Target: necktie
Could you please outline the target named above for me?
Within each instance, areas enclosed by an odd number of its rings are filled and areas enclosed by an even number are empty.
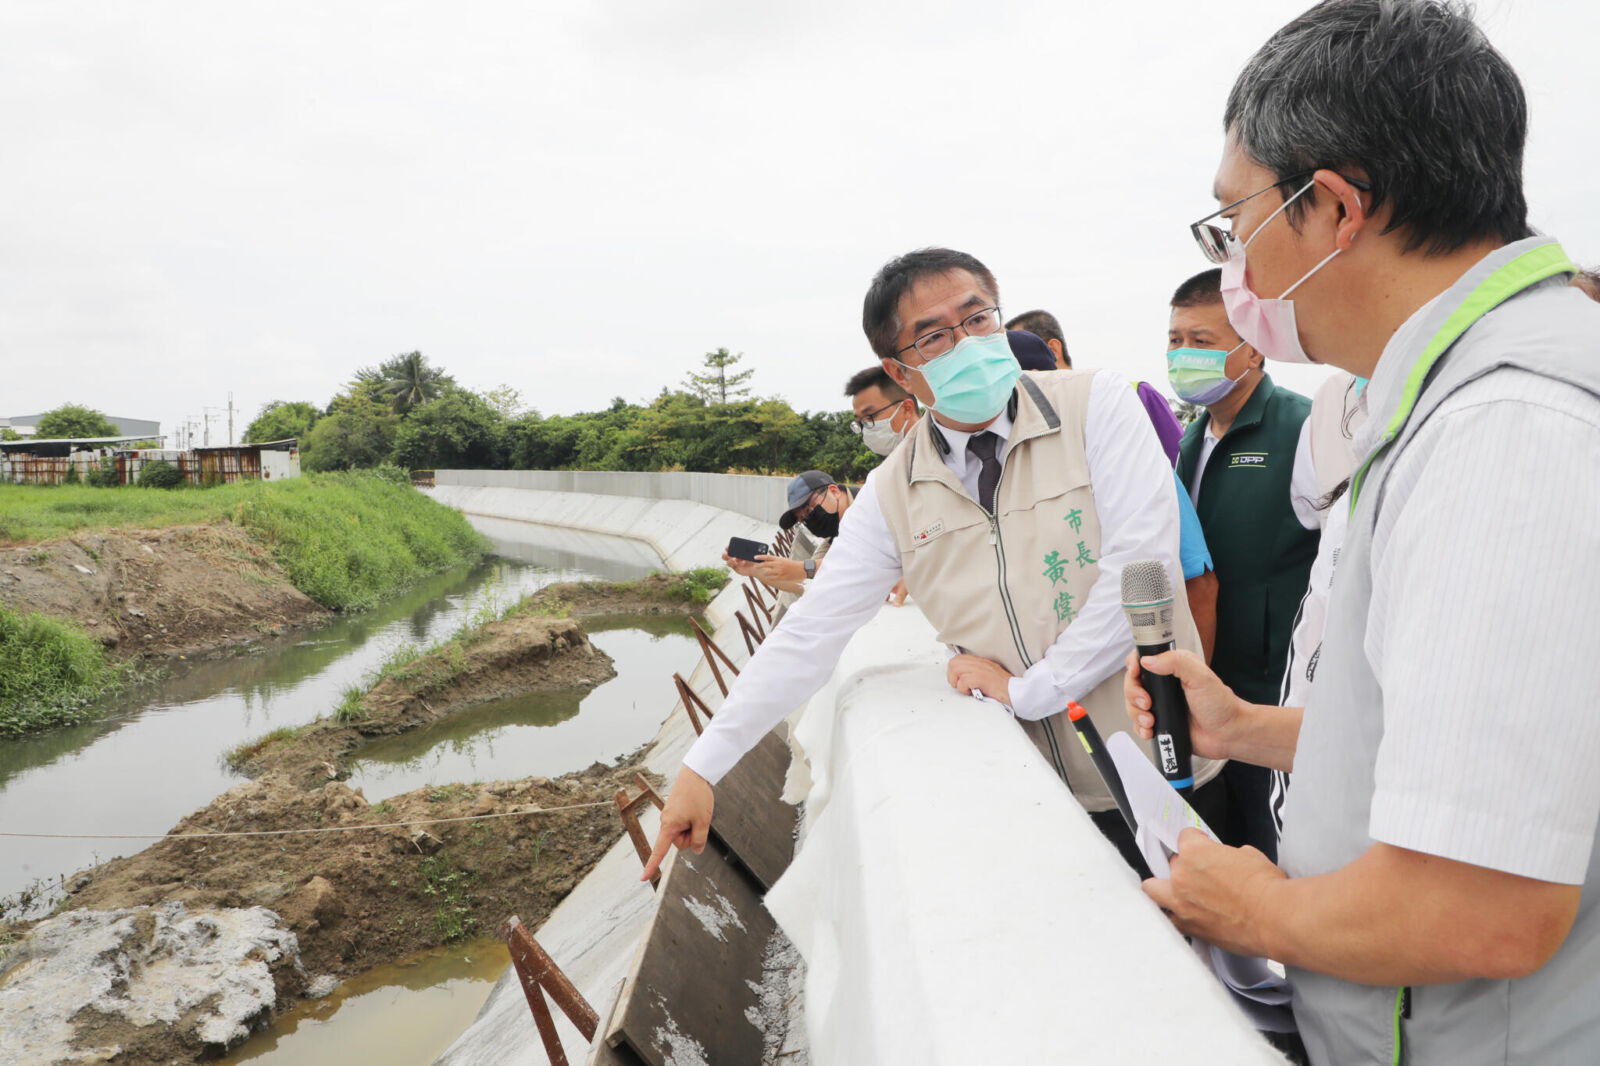
[[[967,444],[968,453],[980,460],[981,466],[978,482],[978,503],[992,514],[996,511],[995,495],[1001,470],[1001,463],[996,454],[1001,442],[999,436],[989,430],[972,435]]]

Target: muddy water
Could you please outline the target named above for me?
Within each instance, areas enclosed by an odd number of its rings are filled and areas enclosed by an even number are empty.
[[[630,752],[653,738],[675,697],[670,675],[686,671],[694,662],[698,649],[687,620],[675,617],[644,618],[624,616],[585,620],[592,642],[613,658],[618,677],[592,690],[545,693],[494,701],[457,713],[429,727],[382,740],[365,748],[349,782],[373,802],[432,784],[516,779],[531,776],[554,776]]]
[[[480,527],[495,543],[498,557],[476,567],[431,578],[405,596],[370,613],[337,620],[325,627],[262,644],[246,655],[178,666],[166,679],[125,694],[106,717],[96,723],[0,745],[0,831],[65,834],[159,834],[240,780],[225,767],[224,752],[277,727],[303,724],[331,711],[344,687],[358,682],[398,644],[438,640],[458,628],[487,602],[507,603],[552,581],[593,577],[622,580],[643,576],[659,564],[633,542],[572,534],[524,524],[482,520]],[[0,898],[143,847],[149,840],[0,838]],[[658,716],[666,701],[652,688],[650,697]],[[484,750],[499,746],[498,738],[475,742]],[[612,748],[606,759],[632,748]],[[618,633],[619,646],[633,639]],[[580,768],[592,758],[563,768]]]
[[[428,951],[396,963],[378,967],[344,983],[325,999],[303,1003],[282,1015],[271,1028],[218,1062],[220,1066],[311,1066],[317,1064],[383,1063],[387,1066],[423,1066],[434,1061],[473,1019],[509,962],[505,946],[496,940],[478,940]]]

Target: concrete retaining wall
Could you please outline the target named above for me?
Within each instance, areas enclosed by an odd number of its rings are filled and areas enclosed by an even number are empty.
[[[632,497],[662,501],[673,500],[690,501],[774,524],[786,508],[787,477],[680,472],[556,471],[440,470],[435,472],[436,485],[530,489],[550,492]]]
[[[857,634],[795,728],[811,762],[810,828],[792,868],[767,897],[769,907],[805,956],[810,1062],[818,1064],[1088,1061],[1160,1062],[1177,1055],[1196,1066],[1280,1063],[1140,888],[1137,880],[1002,709],[955,694],[945,682],[944,653],[918,609],[885,610]],[[776,521],[758,486],[688,485],[700,498],[666,497],[675,487],[649,479],[714,475],[586,475],[440,471],[435,498],[467,511],[649,541],[673,568],[715,564],[729,534],[768,538]],[[637,880],[638,863],[625,839],[618,843],[535,934],[603,1016],[649,918],[651,891]],[[475,1023],[439,1062],[531,1066],[545,1062],[522,992],[514,980],[502,979]],[[693,738],[681,706],[666,721],[648,763],[670,781]],[[708,612],[720,627],[740,601],[737,585],[729,585]],[[556,1020],[571,1061],[582,1061],[586,1043],[560,1015]],[[587,478],[612,478],[630,494],[583,494]],[[721,703],[702,664],[692,682],[715,709]],[[715,507],[702,500],[736,500],[757,514]],[[742,663],[744,650],[731,634],[720,642]],[[654,810],[646,809],[646,833],[654,838]]]
[[[437,471],[434,489],[422,489],[438,501],[468,514],[507,519],[640,541],[650,546],[673,571],[722,565],[721,556],[731,536],[767,542],[774,536],[783,507],[782,491],[787,479],[730,475],[504,471]],[[589,491],[589,484],[606,478],[609,488],[636,490],[636,494]],[[543,487],[563,484],[584,486],[566,489]],[[694,496],[671,495],[681,488]],[[655,486],[642,479],[664,479]],[[729,484],[704,479],[723,477]],[[685,485],[683,478],[701,479]]]

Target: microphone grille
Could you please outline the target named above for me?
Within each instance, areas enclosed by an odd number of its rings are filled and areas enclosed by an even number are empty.
[[[1152,605],[1173,599],[1172,585],[1165,566],[1158,560],[1134,560],[1123,567],[1121,575],[1121,590],[1122,600],[1125,605]]]

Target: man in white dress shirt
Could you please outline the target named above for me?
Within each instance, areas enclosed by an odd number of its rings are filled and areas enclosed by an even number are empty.
[[[1133,842],[1062,711],[1075,699],[1107,730],[1122,726],[1119,664],[1133,642],[1120,602],[1120,569],[1129,560],[1158,558],[1167,566],[1174,588],[1182,589],[1178,515],[1171,469],[1128,382],[1108,370],[1023,374],[1008,348],[994,277],[975,257],[946,249],[924,249],[894,259],[880,270],[866,297],[862,324],[885,372],[931,410],[870,476],[842,524],[825,568],[740,675],[721,710],[687,755],[667,803],[648,876],[672,844],[703,848],[713,809],[712,786],[773,726],[822,687],[852,634],[872,618],[901,577],[953,654],[947,670],[951,686],[1005,704],[1106,834],[1128,854]],[[1219,818],[1225,798],[1218,788],[1197,788],[1197,806]],[[1185,600],[1179,596],[1179,645],[1199,648]],[[1195,783],[1204,787],[1220,764],[1198,760]]]

